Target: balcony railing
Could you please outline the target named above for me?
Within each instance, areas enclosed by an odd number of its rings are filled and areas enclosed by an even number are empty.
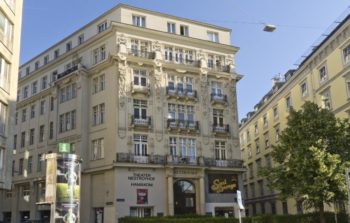
[[[166,159],[165,156],[161,155],[148,155],[144,156],[136,155],[129,153],[117,153],[116,160],[117,162],[124,163],[131,163],[156,164],[160,164],[164,165],[166,163]]]
[[[198,159],[198,157],[182,156],[178,156],[168,155],[167,158],[167,164],[172,165],[197,165],[199,164]]]
[[[167,121],[167,125],[168,129],[179,130],[195,131],[199,131],[199,122],[197,121],[179,120],[173,119],[168,119]]]
[[[177,58],[173,57],[170,57],[166,55],[164,55],[164,61],[167,63],[179,64],[189,66],[195,67],[199,67],[199,62],[195,60],[191,59],[182,58],[182,57]]]
[[[181,91],[181,90],[173,88],[166,87],[166,93],[168,97],[175,97],[187,99],[191,99],[195,100],[197,97],[197,91],[195,90],[189,90],[185,89]]]
[[[145,84],[147,85],[145,86],[134,84],[134,82],[131,82],[132,93],[140,93],[149,95],[150,93],[150,88],[149,84]]]
[[[135,126],[142,127],[146,127],[150,128],[151,126],[151,117],[147,116],[149,117],[141,118],[135,118],[134,115],[132,115],[131,120],[131,125],[137,127]]]
[[[208,63],[208,68],[214,71],[221,72],[225,72],[229,73],[230,71],[230,67],[227,65],[216,65]]]
[[[216,167],[220,167],[237,168],[243,168],[243,160],[235,159],[218,160],[214,158],[203,157],[205,166]]]
[[[213,125],[213,132],[216,133],[220,133],[225,134],[230,132],[229,126],[228,124],[226,125]]]
[[[243,161],[238,159],[234,159],[218,160],[214,158],[206,157],[185,156],[169,155],[147,155],[141,156],[130,153],[116,153],[116,162],[121,163],[131,163],[148,164],[171,165],[180,165],[203,166],[209,167],[238,168],[243,168]]]
[[[57,79],[59,79],[70,74],[71,73],[78,70],[78,65],[74,65],[74,66],[61,73],[57,75]]]
[[[211,93],[211,102],[224,103],[226,104],[227,102],[227,95],[221,94]]]
[[[139,57],[149,59],[154,59],[155,57],[155,53],[153,52],[141,50],[131,49],[129,51],[129,55],[136,56],[134,57]]]

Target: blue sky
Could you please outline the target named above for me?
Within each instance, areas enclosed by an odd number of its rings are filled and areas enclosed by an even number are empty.
[[[294,64],[304,53],[338,17],[350,5],[348,0],[229,0],[128,0],[122,1],[110,0],[24,0],[21,47],[21,64],[33,57],[103,13],[117,4],[122,3],[196,20],[211,23],[232,29],[231,44],[241,48],[236,56],[236,66],[238,73],[245,75],[237,87],[239,119],[243,118],[247,112],[252,110],[255,105],[271,87],[271,78],[279,74],[284,74],[288,69],[295,68]],[[271,23],[277,26],[276,32],[271,33],[263,32],[261,23]]]

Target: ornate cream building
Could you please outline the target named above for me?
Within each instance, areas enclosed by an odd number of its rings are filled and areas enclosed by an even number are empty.
[[[15,104],[17,88],[19,59],[22,12],[22,0],[2,0],[0,3],[0,191],[4,189],[11,189],[11,177],[12,151],[13,145],[11,136],[14,130],[13,127],[14,122]]]
[[[57,152],[57,143],[62,142],[70,143],[75,153],[83,158],[83,168],[81,186],[81,222],[116,222],[121,216],[156,216],[193,213],[200,214],[221,215],[228,213],[237,216],[237,208],[233,211],[236,189],[244,189],[241,174],[244,170],[239,147],[236,93],[236,83],[242,77],[235,72],[234,56],[238,49],[230,44],[230,30],[225,28],[120,4],[41,53],[20,67],[17,110],[15,114],[16,130],[13,136],[15,155],[13,161],[13,191],[1,194],[1,213],[6,222],[16,223],[26,219],[47,220],[51,210],[44,200],[45,186],[45,163],[42,159],[46,153]]]
[[[325,36],[301,62],[297,69],[288,71],[283,77],[273,78],[273,87],[261,100],[254,108],[254,111],[248,113],[246,118],[242,119],[240,127],[240,145],[245,166],[248,170],[244,176],[244,181],[245,201],[248,214],[252,215],[268,213],[287,214],[292,214],[301,213],[304,211],[301,203],[291,198],[285,201],[278,200],[277,197],[278,192],[271,190],[268,186],[268,179],[264,179],[257,174],[261,167],[275,165],[270,154],[272,149],[271,145],[275,144],[279,142],[279,135],[286,126],[287,119],[291,106],[298,111],[305,101],[311,101],[319,105],[332,111],[339,118],[350,118],[350,17],[348,9],[340,21],[335,23],[327,36]],[[332,212],[334,207],[328,207]]]

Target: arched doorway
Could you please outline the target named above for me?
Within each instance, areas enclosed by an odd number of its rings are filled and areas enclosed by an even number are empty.
[[[196,194],[194,184],[188,181],[184,180],[180,180],[175,182],[173,187],[174,195],[174,215],[191,214],[196,214]]]

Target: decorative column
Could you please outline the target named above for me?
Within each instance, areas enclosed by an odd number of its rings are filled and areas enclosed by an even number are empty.
[[[168,187],[168,214],[169,216],[173,216],[174,214],[174,205],[173,184],[173,176],[169,175],[168,177],[167,175]]]
[[[200,213],[201,215],[205,215],[205,189],[204,180],[204,176],[201,176],[199,180],[199,188],[200,204]]]

